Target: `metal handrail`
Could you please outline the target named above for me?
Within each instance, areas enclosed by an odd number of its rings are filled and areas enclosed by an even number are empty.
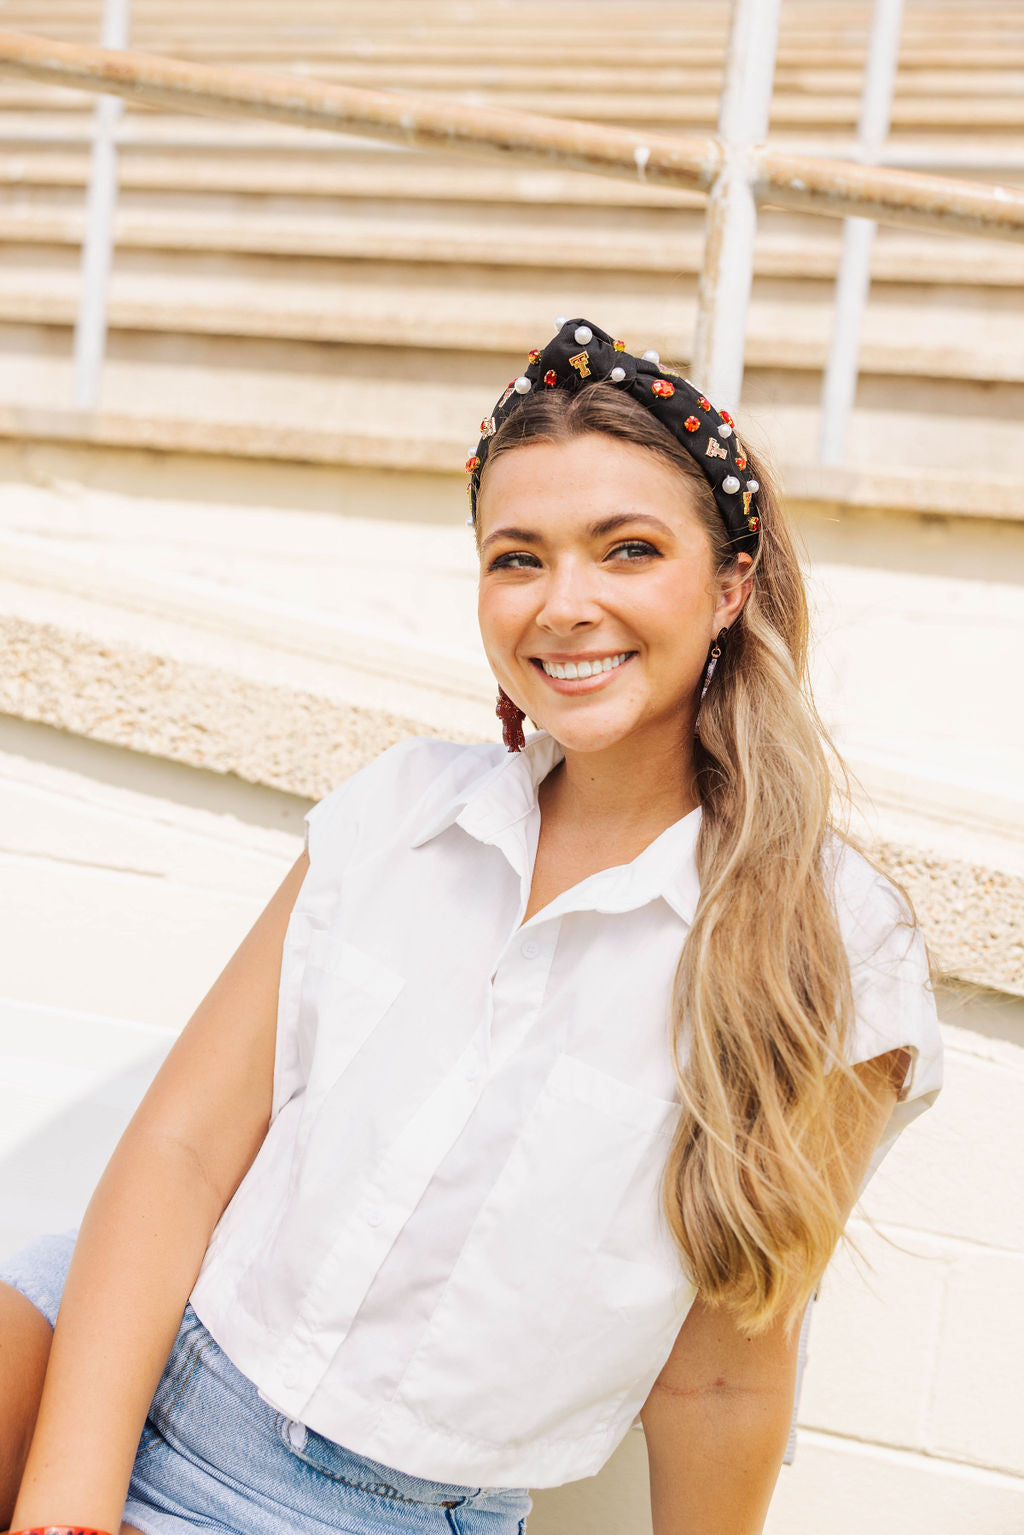
[[[242,69],[181,61],[134,51],[115,51],[0,30],[0,73],[121,97],[137,103],[203,115],[269,120],[395,142],[410,147],[499,156],[507,163],[535,163],[689,190],[709,191],[721,169],[723,152],[718,139],[656,134],[574,120],[464,104],[406,92],[386,92]],[[757,200],[834,217],[861,216],[880,222],[1024,241],[1024,190],[986,186],[958,179],[802,155],[758,145],[747,151],[747,166]]]

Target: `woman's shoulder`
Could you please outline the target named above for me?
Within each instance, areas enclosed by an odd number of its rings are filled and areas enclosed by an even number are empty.
[[[916,926],[914,915],[904,895],[894,881],[868,857],[856,843],[834,827],[829,829],[823,844],[823,862],[842,931],[862,929],[866,932],[887,930],[895,926]]]
[[[396,788],[412,793],[434,787],[450,786],[454,792],[492,769],[505,755],[501,743],[487,742],[464,743],[428,736],[408,736],[394,743],[344,781],[326,797],[350,797],[358,790],[365,795],[393,792]]]
[[[831,891],[841,935],[849,958],[854,1010],[853,1030],[847,1046],[847,1059],[852,1065],[897,1049],[909,1050],[911,1065],[899,1093],[900,1115],[889,1124],[878,1161],[905,1123],[934,1101],[943,1081],[943,1047],[929,953],[923,932],[906,897],[896,884],[854,843],[833,829],[824,849],[831,876]]]
[[[933,972],[925,935],[911,904],[899,886],[856,845],[834,830],[828,850],[832,881],[831,892],[839,929],[851,966],[851,976],[857,1008],[865,1014],[876,1010],[888,1013],[909,1008],[922,1009],[930,1016],[934,1013]]]
[[[318,800],[305,815],[308,848],[311,837],[323,837],[328,828],[342,821],[359,822],[380,820],[390,826],[415,814],[428,814],[447,799],[462,792],[493,769],[506,755],[501,743],[485,742],[464,743],[427,736],[410,736],[395,742]]]

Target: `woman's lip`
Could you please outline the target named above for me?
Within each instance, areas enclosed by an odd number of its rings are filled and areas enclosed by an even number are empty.
[[[633,660],[637,653],[632,651],[620,665],[606,672],[603,670],[586,678],[569,679],[552,677],[545,671],[541,662],[535,658],[531,658],[531,663],[539,674],[554,690],[567,694],[574,694],[597,690],[609,682]],[[582,661],[585,657],[581,656],[577,658]]]

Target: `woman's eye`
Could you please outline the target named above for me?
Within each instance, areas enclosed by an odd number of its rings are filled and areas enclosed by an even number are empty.
[[[642,558],[659,554],[655,547],[644,540],[629,540],[615,547],[611,554],[618,554],[626,552],[629,560]]]
[[[636,562],[652,556],[659,557],[659,551],[649,542],[642,540],[627,540],[614,547],[610,552],[609,557],[624,556],[626,562]],[[540,562],[536,556],[526,551],[511,551],[495,558],[488,566],[488,572],[503,569],[526,569],[539,566]]]
[[[505,568],[530,568],[519,564],[519,562],[537,562],[536,557],[529,553],[520,551],[521,552],[511,552],[499,556],[488,565],[488,571]]]

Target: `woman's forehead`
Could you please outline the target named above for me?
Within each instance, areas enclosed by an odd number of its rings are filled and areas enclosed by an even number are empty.
[[[590,434],[565,441],[531,441],[503,451],[485,466],[477,506],[477,534],[481,539],[510,514],[553,526],[620,512],[653,513],[681,530],[700,524],[691,480],[659,454],[645,447],[604,435]]]

